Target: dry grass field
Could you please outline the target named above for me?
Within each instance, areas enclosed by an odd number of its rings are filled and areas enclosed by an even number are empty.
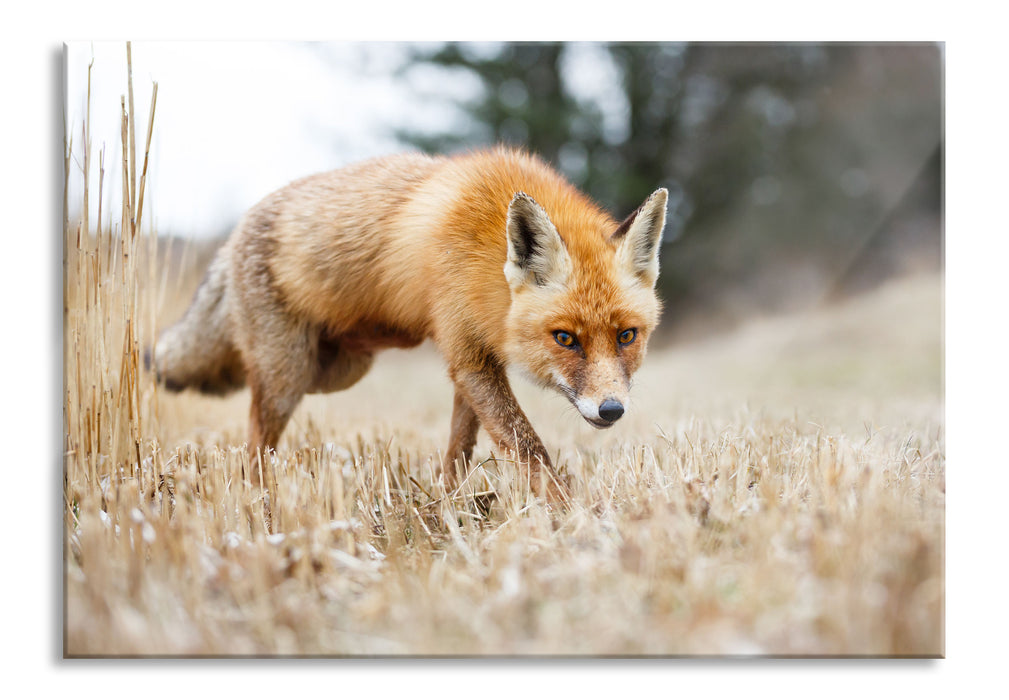
[[[122,216],[91,211],[93,236],[68,223],[65,242],[64,381],[64,655],[943,655],[945,463],[941,278],[932,276],[897,280],[865,296],[791,317],[757,320],[723,337],[652,349],[636,379],[630,413],[609,431],[595,431],[562,399],[515,380],[518,398],[573,486],[573,505],[565,512],[550,511],[513,478],[516,470],[481,437],[474,455],[481,463],[458,491],[447,492],[433,474],[448,437],[452,393],[442,362],[432,347],[384,353],[370,374],[350,391],[304,400],[264,475],[250,468],[244,452],[248,391],[224,399],[160,390],[139,362],[145,343],[183,311],[202,271],[196,257],[168,255],[128,222],[135,217],[129,205]],[[264,484],[272,493],[272,527],[267,527],[262,496]]]
[[[266,529],[259,480],[244,456],[248,392],[223,399],[162,391],[135,364],[124,319],[123,258],[112,249],[112,266],[89,295],[71,272],[67,318],[65,529],[65,652],[69,655],[170,655],[627,654],[942,655],[944,647],[944,440],[939,278],[900,280],[860,299],[795,318],[762,320],[723,338],[652,351],[636,381],[631,412],[610,432],[592,430],[564,401],[515,379],[518,398],[574,485],[575,503],[567,513],[550,512],[516,481],[507,461],[485,461],[459,491],[447,494],[433,473],[447,437],[452,390],[435,350],[388,351],[360,384],[341,394],[308,397],[298,410],[265,477],[274,496],[272,534]],[[160,287],[161,304],[138,290],[136,317],[161,326],[179,314],[198,275]],[[100,252],[80,252],[83,277],[90,259],[101,268]],[[497,497],[487,513],[480,509],[478,496],[491,490]],[[475,451],[481,461],[493,456],[484,437]]]

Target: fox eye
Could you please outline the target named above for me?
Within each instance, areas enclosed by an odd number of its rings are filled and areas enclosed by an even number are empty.
[[[561,345],[565,347],[572,347],[576,345],[576,341],[575,336],[568,332],[560,330],[552,332],[556,341]]]
[[[618,337],[618,341],[620,345],[627,345],[633,342],[636,338],[637,333],[636,329],[632,328],[631,329],[627,329],[621,332]]]

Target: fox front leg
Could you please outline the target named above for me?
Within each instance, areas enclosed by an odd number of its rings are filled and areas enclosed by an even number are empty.
[[[442,470],[447,488],[453,489],[459,484],[459,477],[467,472],[473,449],[475,445],[480,422],[475,412],[458,388],[455,392],[449,445]]]
[[[520,407],[511,389],[503,365],[487,357],[478,368],[457,369],[452,372],[457,398],[461,396],[498,446],[515,456],[521,477],[528,480],[533,491],[553,504],[564,504],[569,497],[566,489],[552,468],[550,459],[543,444]],[[471,429],[474,441],[476,429],[464,421],[463,427]],[[453,445],[465,445],[460,441],[452,440]]]

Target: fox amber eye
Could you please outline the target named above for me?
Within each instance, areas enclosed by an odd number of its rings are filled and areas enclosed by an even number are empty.
[[[556,341],[561,345],[565,347],[571,347],[576,344],[575,337],[571,334],[565,331],[554,331],[553,335]]]
[[[627,345],[631,343],[635,340],[636,336],[636,329],[627,329],[621,332],[618,337],[618,342],[622,345]]]

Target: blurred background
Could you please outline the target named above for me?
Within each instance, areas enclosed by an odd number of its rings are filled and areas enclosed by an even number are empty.
[[[410,149],[449,153],[500,142],[523,146],[541,155],[620,219],[660,185],[671,193],[658,289],[666,308],[660,336],[669,339],[701,336],[727,329],[752,316],[804,310],[874,288],[893,277],[940,272],[943,264],[943,46],[934,44],[463,43],[133,43],[132,47],[136,114],[147,115],[151,80],[159,83],[149,184],[148,223],[162,236],[202,240],[210,252],[248,206],[294,178],[376,155]],[[80,43],[67,45],[67,125],[83,123],[91,64],[92,148],[105,151],[106,198],[116,202],[120,97],[126,86],[125,44]],[[69,133],[78,167],[84,134]]]

